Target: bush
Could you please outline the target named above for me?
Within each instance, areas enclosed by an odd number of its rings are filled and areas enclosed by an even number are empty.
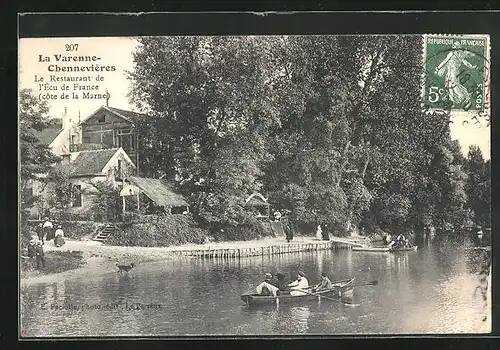
[[[106,244],[122,246],[134,246],[155,247],[177,245],[189,243],[194,243],[199,244],[204,243],[205,239],[208,235],[208,232],[196,226],[191,215],[180,215],[164,214],[160,215],[143,216],[140,221],[128,221],[117,224],[118,232],[110,236],[106,242]]]
[[[216,241],[236,241],[240,240],[244,241],[261,238],[262,237],[273,237],[274,233],[271,228],[269,224],[264,224],[257,220],[246,220],[246,222],[235,226],[226,226],[213,231],[212,234]]]

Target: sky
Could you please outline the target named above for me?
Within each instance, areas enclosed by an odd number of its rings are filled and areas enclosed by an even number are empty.
[[[130,89],[130,84],[126,77],[125,72],[133,69],[133,53],[138,44],[134,37],[101,37],[97,38],[24,38],[19,40],[19,88],[32,88],[42,99],[47,92],[59,97],[49,101],[50,113],[51,117],[61,117],[66,109],[68,114],[82,120],[106,103],[105,99],[72,99],[60,100],[60,94],[64,92],[61,88],[64,82],[51,83],[52,87],[58,87],[55,91],[44,91],[39,89],[40,81],[35,82],[35,74],[38,81],[42,76],[45,82],[50,79],[50,75],[65,76],[91,76],[91,82],[77,82],[83,85],[97,85],[98,89],[91,93],[105,94],[106,88],[110,95],[109,106],[129,110],[135,110],[127,98],[127,94]],[[453,139],[458,139],[462,147],[462,151],[466,154],[470,145],[475,144],[480,147],[486,159],[490,159],[490,128],[485,126],[478,127],[471,122],[468,124],[463,121],[471,119],[463,114],[455,113],[452,115],[451,134]],[[112,65],[116,67],[116,71],[103,73],[61,72],[48,72],[49,65],[56,64],[60,66],[74,66],[89,65],[93,63],[107,66]],[[93,62],[56,62],[56,55],[85,56],[99,56],[100,60]],[[78,44],[78,51],[66,51],[66,44]],[[96,83],[94,77],[99,74],[105,79]],[[67,83],[73,90],[74,83]],[[46,57],[50,58],[50,62],[44,61]]]

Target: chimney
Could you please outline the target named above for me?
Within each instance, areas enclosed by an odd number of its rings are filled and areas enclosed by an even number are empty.
[[[66,128],[70,127],[71,121],[71,119],[68,120],[68,114],[67,116],[68,107],[64,107],[64,111],[62,115],[62,129],[66,129]]]
[[[110,95],[107,89],[105,90],[106,98],[106,106],[109,107],[109,103]]]

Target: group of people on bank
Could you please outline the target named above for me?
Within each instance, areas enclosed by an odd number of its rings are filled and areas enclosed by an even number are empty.
[[[45,221],[39,224],[36,229],[36,235],[33,235],[32,238],[28,244],[27,251],[28,258],[35,259],[36,263],[36,269],[45,268],[45,253],[43,247],[46,241],[54,240],[52,241],[56,247],[60,247],[65,244],[64,235],[61,225],[54,226],[54,224],[47,218],[45,218]]]
[[[44,245],[46,240],[47,241],[53,240],[56,247],[59,247],[65,244],[64,236],[64,232],[61,225],[57,225],[55,229],[52,222],[47,218],[45,218],[45,221],[37,226],[37,232],[38,240],[41,241],[41,244]]]
[[[321,281],[311,289],[308,280],[303,272],[299,271],[295,280],[289,283],[285,283],[285,275],[277,272],[274,276],[270,273],[266,273],[265,278],[256,288],[256,292],[260,295],[278,296],[283,293],[288,293],[293,296],[297,296],[309,294],[303,290],[309,289],[313,292],[315,292],[332,288],[332,284],[325,271],[321,275]]]

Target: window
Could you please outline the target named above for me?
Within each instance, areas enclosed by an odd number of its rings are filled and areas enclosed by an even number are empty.
[[[99,116],[97,119],[97,122],[100,123],[105,123],[105,115],[101,115],[103,116]]]
[[[123,135],[119,135],[118,138],[118,146],[123,148],[126,152],[132,150],[133,148],[132,140],[132,136],[129,134],[125,134]]]
[[[77,135],[71,135],[71,144],[76,144],[77,142],[76,143],[77,139]]]
[[[117,162],[117,176],[121,178],[122,176],[123,178],[122,171],[122,161],[120,158]]]
[[[82,205],[82,198],[81,185],[74,185],[73,190],[73,207],[81,207]]]

